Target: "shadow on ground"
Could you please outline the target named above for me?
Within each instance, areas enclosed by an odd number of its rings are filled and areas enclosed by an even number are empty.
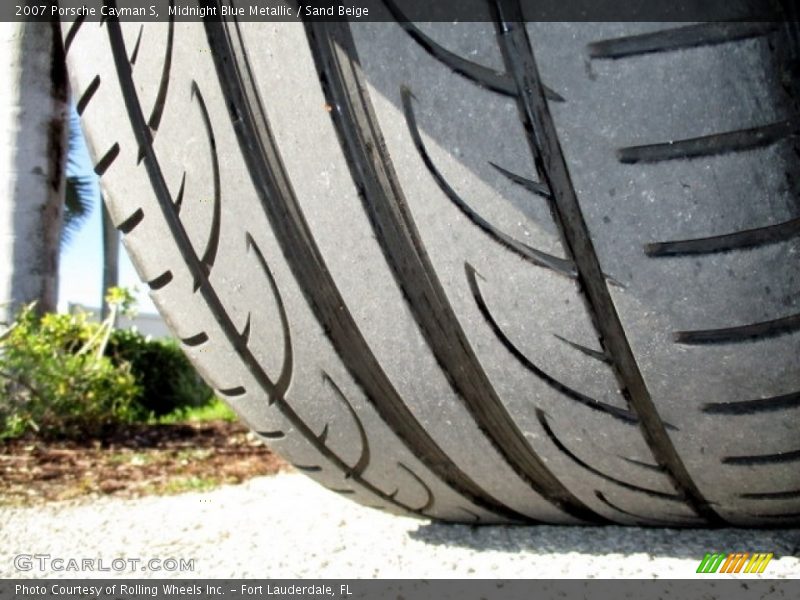
[[[430,544],[463,547],[484,551],[491,550],[537,554],[564,553],[595,554],[629,554],[646,553],[653,556],[681,558],[701,558],[707,552],[773,552],[777,557],[800,555],[800,529],[697,529],[618,527],[506,526],[478,526],[431,523],[420,526],[409,534],[412,539]]]

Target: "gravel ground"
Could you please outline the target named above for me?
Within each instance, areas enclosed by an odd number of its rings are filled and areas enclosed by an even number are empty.
[[[766,577],[800,578],[800,530],[689,530],[620,528],[456,526],[390,516],[352,503],[294,473],[254,479],[243,485],[229,486],[210,492],[129,500],[101,499],[28,508],[0,508],[0,577],[109,577],[298,578],[546,578],[693,577],[700,558],[708,551],[773,551],[778,558],[769,563]],[[157,573],[127,570],[117,573],[16,571],[13,556],[22,553],[57,557],[102,558],[107,564],[119,557],[195,559],[194,572]]]

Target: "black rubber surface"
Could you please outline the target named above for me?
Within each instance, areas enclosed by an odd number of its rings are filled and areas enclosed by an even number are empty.
[[[385,3],[396,23],[267,24],[220,22],[157,25],[77,23],[65,31],[74,90],[108,193],[110,211],[155,302],[203,375],[261,436],[309,476],[357,501],[396,512],[460,521],[782,526],[798,521],[800,348],[798,159],[797,42],[793,29],[779,24],[522,23],[516,0],[487,3],[487,22],[456,25],[407,23],[399,6]]]

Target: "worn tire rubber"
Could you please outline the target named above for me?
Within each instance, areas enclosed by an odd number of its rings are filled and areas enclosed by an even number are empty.
[[[515,3],[502,1],[486,23],[415,25],[401,22],[364,24],[82,23],[64,25],[71,81],[115,225],[162,315],[206,380],[271,447],[323,485],[370,507],[453,521],[641,524],[679,526],[786,526],[800,517],[800,316],[798,120],[795,85],[796,37],[785,26],[549,23],[515,24]]]

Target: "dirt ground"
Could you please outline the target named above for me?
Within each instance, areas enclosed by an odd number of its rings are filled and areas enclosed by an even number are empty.
[[[219,421],[191,424],[155,425],[136,425],[117,428],[98,439],[75,441],[43,441],[32,436],[0,443],[0,505],[29,505],[52,501],[107,495],[129,498],[153,494],[161,495],[209,489],[225,484],[237,484],[254,477],[276,473],[292,468],[274,454],[242,424]]]

